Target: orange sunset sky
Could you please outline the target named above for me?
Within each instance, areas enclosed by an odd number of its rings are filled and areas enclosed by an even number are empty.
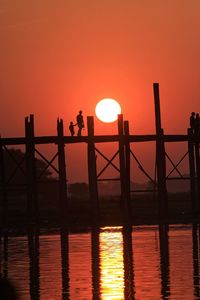
[[[24,135],[24,117],[32,112],[35,116],[35,127],[36,135],[54,135],[56,131],[56,120],[58,116],[63,118],[65,126],[65,134],[68,134],[68,123],[75,120],[76,113],[82,108],[85,117],[94,114],[95,105],[100,99],[108,97],[117,99],[121,105],[124,118],[130,120],[130,131],[137,134],[148,133],[153,133],[155,126],[154,121],[153,82],[159,82],[161,103],[162,123],[166,133],[185,133],[188,126],[188,119],[191,111],[198,111],[200,100],[200,17],[200,0],[142,0],[138,1],[130,0],[31,0],[0,0],[0,38],[1,42],[0,53],[0,97],[1,101],[0,118],[0,131],[3,137]],[[107,125],[103,124],[95,118],[95,130],[97,134],[112,133],[117,124]]]

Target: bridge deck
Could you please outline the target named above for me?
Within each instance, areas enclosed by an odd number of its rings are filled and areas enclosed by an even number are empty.
[[[145,142],[156,141],[158,137],[154,134],[149,134],[151,135],[129,135],[128,137],[128,141],[131,142]],[[37,144],[57,144],[59,139],[58,136],[35,136],[34,139],[34,143]],[[0,140],[1,144],[6,145],[21,145],[26,144],[26,138],[24,137],[9,137],[7,138],[1,138]],[[118,142],[119,140],[119,135],[95,135],[93,139],[94,143]],[[82,143],[88,143],[89,140],[88,136],[82,136],[80,137],[76,136],[70,137],[72,136],[63,136],[63,140],[65,144]],[[180,134],[176,135],[163,135],[163,138],[165,142],[177,142],[188,141],[188,135]]]

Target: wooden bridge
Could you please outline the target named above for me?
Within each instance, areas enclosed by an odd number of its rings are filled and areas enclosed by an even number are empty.
[[[88,167],[89,191],[94,218],[98,218],[99,212],[98,181],[105,180],[117,180],[113,178],[100,179],[100,175],[110,166],[114,167],[119,173],[119,178],[121,190],[121,211],[128,217],[130,210],[130,200],[131,194],[130,181],[131,172],[130,161],[132,156],[136,160],[141,170],[148,178],[152,183],[154,187],[153,192],[157,191],[159,202],[159,214],[165,217],[168,213],[168,195],[166,185],[168,179],[172,180],[166,172],[166,158],[168,158],[173,166],[171,173],[176,170],[180,176],[173,179],[178,179],[189,180],[190,184],[191,208],[194,214],[199,212],[200,202],[200,164],[199,149],[200,137],[188,128],[187,134],[179,135],[166,135],[161,125],[159,90],[159,84],[154,82],[153,87],[154,93],[155,115],[156,133],[152,135],[131,135],[129,132],[129,122],[123,120],[123,115],[118,115],[118,134],[114,135],[94,135],[94,119],[91,115],[87,117],[87,125],[88,135],[79,137],[77,136],[65,136],[63,128],[63,119],[57,119],[57,136],[35,136],[34,131],[34,116],[25,117],[25,137],[4,138],[0,138],[0,185],[2,212],[2,218],[6,223],[7,199],[7,192],[10,186],[6,181],[6,167],[4,157],[4,151],[9,151],[8,145],[15,147],[21,145],[25,145],[26,177],[27,207],[29,215],[34,216],[38,214],[37,178],[36,174],[35,157],[36,153],[47,163],[46,169],[51,166],[58,175],[59,189],[59,198],[61,218],[64,221],[67,217],[67,206],[68,200],[67,185],[65,145],[77,143],[87,143]],[[149,142],[153,141],[156,145],[156,178],[152,178],[144,169],[131,149],[131,143]],[[188,150],[177,164],[172,161],[165,151],[165,143],[186,142]],[[109,143],[112,142],[118,142],[118,150],[112,158],[108,159],[102,152],[97,149],[96,144],[101,143]],[[36,145],[44,145],[47,144],[57,144],[57,152],[50,161],[36,149]],[[186,178],[182,176],[178,168],[180,164],[188,155],[189,163],[189,176]],[[96,160],[97,155],[101,155],[106,161],[105,167],[98,173]],[[119,159],[119,167],[112,162],[117,155]],[[58,166],[57,168],[52,164],[57,157],[58,161]],[[21,168],[19,162],[15,168]]]

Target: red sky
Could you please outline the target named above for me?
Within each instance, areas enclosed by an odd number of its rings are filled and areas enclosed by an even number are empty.
[[[200,4],[199,0],[170,0],[166,1],[154,0],[135,1],[131,0],[51,0],[36,0],[32,1],[22,0],[0,0],[0,97],[1,101],[0,120],[0,131],[3,136],[19,136],[24,134],[24,116],[34,113],[35,117],[36,135],[54,135],[56,131],[56,120],[58,116],[64,119],[67,135],[69,121],[74,120],[78,111],[82,109],[85,116],[94,114],[95,104],[101,99],[107,97],[115,98],[120,102],[125,119],[130,121],[131,133],[154,133],[154,111],[152,83],[160,82],[161,107],[163,126],[168,133],[185,133],[188,125],[188,117],[191,111],[199,111],[200,89],[199,85],[200,71]],[[112,125],[103,125],[96,119],[96,133],[112,133],[116,124]]]

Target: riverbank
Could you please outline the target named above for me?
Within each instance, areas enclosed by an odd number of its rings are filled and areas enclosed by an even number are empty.
[[[200,219],[200,215],[199,212],[193,213],[190,199],[188,194],[177,194],[170,194],[168,200],[168,211],[165,216],[159,216],[159,200],[152,195],[134,195],[131,199],[130,205],[129,218],[125,217],[122,210],[120,208],[120,197],[115,196],[104,197],[99,200],[99,214],[98,218],[93,216],[92,205],[88,198],[70,198],[68,201],[68,210],[64,219],[63,223],[72,230],[76,230],[76,228],[87,228],[94,225],[103,226],[121,226],[127,223],[135,225],[147,225],[162,224],[166,223],[171,224],[198,223]],[[15,205],[8,207],[6,224],[3,224],[1,219],[1,229],[10,228],[26,228],[32,225],[37,225],[42,228],[58,228],[61,224],[60,212],[57,204],[52,202],[48,205],[39,206],[39,212],[37,220],[27,217],[26,208],[25,206]]]

